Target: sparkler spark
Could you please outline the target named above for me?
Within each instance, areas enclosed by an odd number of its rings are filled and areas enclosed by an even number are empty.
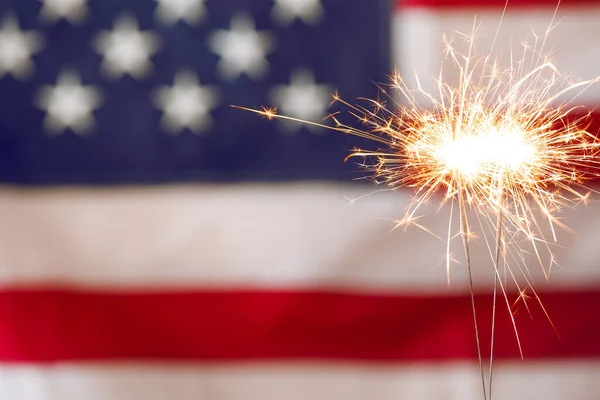
[[[360,129],[343,122],[338,114],[329,115],[332,124],[307,121],[302,122],[369,139],[379,144],[379,150],[356,149],[349,157],[362,157],[376,182],[392,189],[403,187],[414,188],[414,199],[396,226],[413,225],[428,231],[426,227],[417,222],[421,207],[434,201],[451,208],[448,230],[446,266],[448,274],[452,263],[449,243],[457,236],[462,238],[469,275],[473,311],[484,394],[491,399],[492,361],[491,356],[488,392],[483,373],[471,269],[472,228],[467,213],[469,209],[481,228],[494,268],[494,317],[496,306],[496,290],[499,285],[509,311],[513,307],[507,296],[507,280],[512,281],[520,294],[518,302],[534,298],[543,306],[533,287],[524,257],[526,250],[534,254],[547,278],[554,261],[550,247],[557,242],[556,227],[567,228],[557,217],[561,208],[587,201],[591,190],[586,187],[586,179],[600,177],[600,141],[587,130],[589,113],[578,116],[577,96],[599,79],[570,83],[543,52],[550,27],[543,37],[537,38],[534,47],[524,47],[522,57],[512,58],[509,67],[502,68],[491,53],[475,56],[475,31],[463,37],[468,41],[468,51],[464,54],[457,51],[450,40],[446,41],[445,64],[436,80],[436,93],[426,92],[416,76],[416,88],[412,90],[399,73],[392,74],[389,84],[380,86],[381,95],[394,105],[390,108],[380,99],[361,99],[364,105],[353,105],[334,94],[333,101],[344,105],[365,126]],[[237,106],[271,119],[300,120],[279,114],[273,109],[256,110]],[[456,86],[446,83],[444,77],[448,66],[458,72],[459,82]],[[453,227],[452,209],[458,212],[460,223]],[[552,238],[544,237],[544,227],[549,228]],[[550,263],[544,263],[544,254],[549,255]]]

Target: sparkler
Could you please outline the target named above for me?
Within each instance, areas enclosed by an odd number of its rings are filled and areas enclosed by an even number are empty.
[[[524,259],[523,236],[537,259],[546,277],[555,261],[551,254],[551,246],[557,242],[556,227],[566,227],[557,217],[561,208],[587,201],[591,190],[584,185],[588,178],[600,177],[600,141],[586,129],[588,114],[576,117],[578,95],[599,79],[570,83],[543,52],[550,27],[544,36],[536,40],[533,46],[524,46],[522,58],[511,58],[510,66],[502,68],[491,53],[480,56],[475,55],[475,31],[463,36],[468,42],[468,51],[464,54],[457,51],[450,40],[445,40],[446,62],[459,73],[458,85],[450,85],[444,81],[444,66],[436,80],[436,93],[425,92],[417,76],[415,89],[410,89],[399,73],[392,74],[389,84],[380,86],[382,97],[393,103],[392,109],[379,99],[362,99],[364,105],[352,105],[335,94],[333,100],[344,105],[365,127],[360,129],[343,122],[339,114],[330,115],[331,125],[279,115],[275,109],[258,110],[239,107],[271,119],[290,120],[318,126],[372,140],[380,145],[378,151],[355,149],[349,157],[361,157],[376,182],[392,189],[407,187],[414,188],[415,197],[395,227],[415,226],[428,230],[417,221],[421,207],[436,200],[443,193],[440,206],[450,206],[451,214],[448,227],[446,265],[448,280],[451,265],[450,242],[456,236],[462,239],[470,284],[472,308],[484,398],[492,398],[493,346],[497,291],[499,286],[507,307],[511,307],[507,294],[507,278],[513,281],[520,293],[530,290],[543,309],[541,301],[535,292]],[[489,378],[486,386],[478,329],[472,273],[471,248],[473,235],[467,210],[471,210],[482,230],[494,231],[494,240],[484,236],[494,267],[494,293]],[[458,228],[453,227],[452,210],[458,211],[460,222]],[[543,226],[550,227],[551,238],[544,237]],[[524,288],[515,275],[520,271],[525,281]],[[403,100],[396,102],[392,92],[397,92]],[[551,255],[549,263],[545,263],[542,253]],[[513,318],[516,339],[521,350],[517,329]]]

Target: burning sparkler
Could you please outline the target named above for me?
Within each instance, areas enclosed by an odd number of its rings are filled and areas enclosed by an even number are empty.
[[[502,69],[490,54],[479,56],[474,54],[474,32],[464,36],[469,44],[467,54],[461,54],[446,40],[446,61],[459,72],[459,83],[455,86],[445,83],[443,68],[436,80],[437,93],[427,93],[416,78],[416,88],[412,90],[398,73],[391,76],[390,84],[380,87],[382,94],[396,106],[392,110],[381,100],[363,99],[365,105],[352,105],[334,94],[334,101],[350,108],[350,113],[365,125],[363,130],[342,122],[339,114],[330,115],[333,125],[307,121],[303,122],[373,140],[382,146],[376,151],[357,149],[349,156],[366,159],[375,181],[391,188],[414,187],[415,197],[396,227],[413,225],[427,229],[416,222],[420,207],[435,200],[440,192],[444,193],[441,203],[458,212],[461,221],[455,229],[450,218],[447,237],[448,249],[446,264],[448,275],[451,265],[450,242],[456,235],[462,238],[469,277],[474,320],[484,397],[492,399],[493,333],[489,380],[487,386],[481,356],[472,277],[471,251],[472,232],[467,210],[472,210],[481,228],[495,231],[494,241],[486,239],[494,267],[494,317],[496,305],[496,291],[499,285],[508,308],[510,304],[506,292],[507,278],[513,281],[522,294],[524,289],[517,279],[515,271],[522,271],[527,286],[531,286],[519,238],[526,238],[546,277],[554,261],[552,256],[548,265],[544,263],[542,253],[551,254],[550,246],[557,241],[555,227],[565,227],[556,217],[561,207],[587,200],[590,190],[584,185],[587,178],[600,176],[600,141],[586,129],[587,115],[576,117],[578,95],[597,80],[569,83],[542,52],[549,30],[533,47],[524,47],[524,55]],[[271,119],[300,120],[278,114],[275,109],[256,110],[239,107]],[[552,238],[544,238],[543,225],[550,227]],[[396,103],[392,91],[399,93],[403,101]],[[530,287],[534,297],[539,301],[534,289]]]

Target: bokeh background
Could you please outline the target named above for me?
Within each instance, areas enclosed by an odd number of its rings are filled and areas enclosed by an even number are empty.
[[[354,147],[378,148],[365,140],[299,123],[270,121],[229,106],[276,107],[285,114],[317,122],[340,109],[343,120],[353,123],[345,108],[330,104],[333,91],[352,102],[358,97],[378,98],[378,85],[396,68],[406,77],[418,72],[424,89],[431,89],[443,58],[443,36],[454,37],[457,48],[465,45],[462,34],[477,28],[477,51],[490,50],[506,2],[500,0],[11,0],[0,0],[0,351],[0,398],[9,400],[182,399],[482,399],[467,277],[459,239],[450,244],[456,260],[446,283],[445,242],[417,228],[391,230],[414,194],[408,188],[390,193],[371,183],[358,163],[343,160]],[[600,206],[593,201],[576,209],[564,209],[560,216],[575,232],[560,231],[555,265],[548,280],[535,261],[525,274],[539,292],[541,305],[531,291],[520,293],[512,287],[497,313],[494,397],[516,399],[597,399],[600,388],[600,277],[598,241]],[[552,21],[557,22],[544,46],[559,69],[572,81],[600,76],[600,2],[563,0],[554,19],[556,0],[516,0],[509,2],[494,48],[503,63],[525,45],[539,44]],[[484,358],[489,355],[492,294],[492,269],[484,240],[475,240],[475,285]],[[423,225],[444,236],[448,226],[448,209],[424,208]],[[591,132],[597,133],[599,87],[592,87],[577,99],[591,113]],[[509,313],[514,316],[523,352],[522,360]]]

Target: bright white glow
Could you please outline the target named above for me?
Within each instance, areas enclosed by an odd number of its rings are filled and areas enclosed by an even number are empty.
[[[527,142],[524,132],[518,129],[505,131],[491,130],[486,134],[477,134],[460,136],[455,139],[449,139],[442,143],[435,153],[435,158],[439,159],[448,169],[458,171],[467,178],[475,175],[484,169],[507,170],[514,172],[520,169],[525,168],[535,162],[536,152],[534,146]]]

